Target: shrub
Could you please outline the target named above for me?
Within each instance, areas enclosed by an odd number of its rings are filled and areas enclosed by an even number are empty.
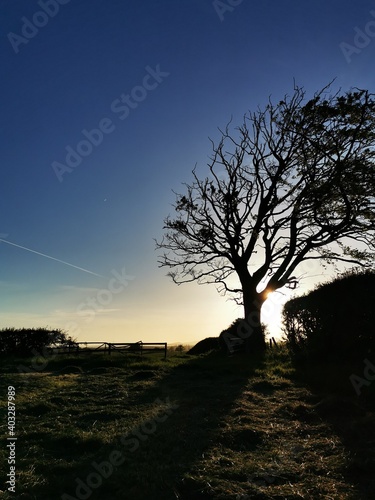
[[[234,350],[241,351],[245,349],[245,340],[251,336],[251,328],[243,318],[238,318],[232,322],[230,326],[221,332],[219,336],[219,341],[220,345],[223,350],[228,350],[228,345],[225,339],[229,340],[232,339],[239,339],[237,345]],[[265,336],[268,332],[267,333],[267,328],[262,322],[261,327],[262,331],[263,343],[264,343]],[[253,345],[254,349],[257,350],[258,345]],[[241,339],[244,342],[240,342]]]
[[[75,342],[69,337],[67,337],[66,333],[60,329],[52,330],[48,328],[24,328],[20,329],[10,328],[5,328],[0,331],[0,355],[9,355],[28,356],[36,352],[41,353],[44,348],[53,347],[66,346]]]
[[[283,316],[286,338],[289,348],[295,359],[321,361],[333,360],[340,361],[360,361],[365,357],[371,355],[375,356],[375,334],[374,330],[375,318],[375,273],[370,271],[362,272],[355,270],[343,274],[330,282],[318,286],[311,292],[303,296],[291,300],[286,303],[283,310]]]

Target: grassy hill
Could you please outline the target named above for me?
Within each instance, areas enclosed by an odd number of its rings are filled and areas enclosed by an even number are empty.
[[[27,373],[18,373],[19,360],[3,362],[0,387],[2,424],[6,422],[5,409],[8,385],[16,387],[16,444],[17,478],[16,495],[6,492],[5,478],[9,470],[5,428],[0,451],[1,499],[46,500],[79,498],[148,500],[241,499],[350,499],[375,498],[375,481],[373,475],[375,460],[375,414],[352,392],[333,396],[316,389],[312,390],[297,377],[284,348],[269,350],[263,360],[250,359],[242,355],[229,357],[217,352],[198,357],[175,353],[164,360],[157,354],[141,357],[134,355],[95,355],[54,359],[40,365],[43,369]]]

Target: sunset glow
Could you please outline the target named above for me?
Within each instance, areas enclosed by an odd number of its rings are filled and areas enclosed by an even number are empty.
[[[243,316],[243,308],[220,296],[213,287],[193,285],[174,286],[158,266],[154,240],[163,237],[163,220],[172,210],[174,191],[181,191],[181,183],[191,181],[194,165],[204,179],[211,146],[208,136],[216,141],[230,119],[236,126],[246,112],[267,104],[270,95],[276,102],[293,90],[294,82],[305,87],[307,92],[314,92],[336,77],[335,88],[365,87],[371,90],[374,84],[369,68],[375,48],[374,42],[349,54],[342,42],[353,43],[354,26],[364,25],[369,18],[370,4],[345,3],[345,9],[329,2],[295,4],[292,8],[278,2],[237,2],[237,6],[220,10],[214,2],[91,2],[87,1],[59,3],[54,17],[42,12],[38,2],[20,1],[3,3],[3,42],[0,48],[3,76],[1,81],[3,149],[2,154],[0,253],[0,327],[60,327],[80,340],[193,342],[209,336],[216,336],[236,318]],[[263,319],[275,335],[279,334],[281,304],[291,295],[269,294],[263,309]],[[323,275],[319,264],[315,262],[297,293],[303,293],[315,283],[308,275]]]

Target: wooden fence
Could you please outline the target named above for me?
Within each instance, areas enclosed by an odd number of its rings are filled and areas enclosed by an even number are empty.
[[[98,342],[75,342],[64,347],[54,348],[52,353],[61,354],[81,354],[99,352],[107,353],[110,355],[114,352],[118,352],[122,354],[138,353],[142,356],[144,352],[163,352],[166,359],[167,355],[167,342],[155,343],[148,343],[140,341],[135,343],[120,343]]]

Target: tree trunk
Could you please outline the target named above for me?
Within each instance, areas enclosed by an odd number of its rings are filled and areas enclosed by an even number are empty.
[[[249,290],[244,288],[243,291],[244,313],[245,316],[242,330],[243,334],[241,335],[245,340],[245,348],[247,353],[256,353],[265,351],[266,345],[261,323],[261,308],[265,299],[261,293],[259,293],[253,288]]]

